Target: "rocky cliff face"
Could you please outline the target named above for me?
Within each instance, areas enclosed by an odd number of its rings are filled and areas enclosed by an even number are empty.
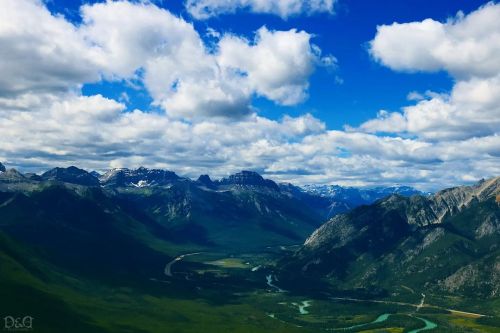
[[[10,169],[3,172],[0,172],[0,183],[21,183],[28,180],[27,179],[23,174],[14,169]]]
[[[1,163],[0,164],[0,172],[6,172],[6,170],[5,166]]]
[[[500,193],[500,176],[471,186],[464,186],[443,190],[432,196],[413,196],[409,198],[393,195],[368,206],[362,206],[347,213],[338,215],[317,229],[306,241],[302,248],[282,263],[284,279],[291,271],[298,271],[305,276],[318,278],[327,277],[337,285],[349,288],[368,288],[373,285],[382,286],[389,289],[396,284],[412,285],[417,288],[426,288],[455,293],[468,293],[490,297],[498,295],[500,278],[498,268],[500,264],[500,203],[497,198]]]
[[[209,176],[210,175],[200,175],[198,179],[197,180],[198,183],[202,185],[207,187],[208,188],[212,189],[216,187],[215,183],[213,182]]]
[[[264,179],[262,176],[255,172],[249,171],[242,171],[225,178],[221,179],[218,183],[220,185],[235,185],[257,187],[261,187],[279,191],[278,185],[273,181],[268,179]]]
[[[142,167],[132,170],[124,168],[122,169],[112,169],[100,177],[101,183],[105,186],[131,186],[136,187],[159,186],[168,185],[180,179],[174,172],[165,170],[153,169],[149,169]]]
[[[500,188],[500,177],[496,177],[488,180],[484,180],[473,186],[463,186],[442,190],[424,200],[423,198],[417,198],[410,200],[407,211],[407,218],[409,223],[423,226],[442,223],[445,218],[452,216],[468,207],[473,202],[477,201],[481,202],[497,194]]]
[[[440,191],[431,197],[417,196],[407,198],[397,195],[392,195],[387,198],[377,202],[371,212],[373,214],[380,214],[390,212],[399,212],[407,222],[410,225],[414,228],[427,226],[441,223],[447,218],[457,214],[467,208],[474,202],[481,202],[497,195],[500,191],[500,177],[482,181],[475,185],[471,186],[464,186],[452,188]],[[353,221],[353,217],[358,218],[355,214],[338,215],[318,229],[306,240],[305,246],[312,247],[321,246],[326,243],[332,245],[345,243],[342,239],[348,239],[350,235],[358,231],[354,226]],[[492,227],[492,222],[486,222],[481,232],[488,232]]]

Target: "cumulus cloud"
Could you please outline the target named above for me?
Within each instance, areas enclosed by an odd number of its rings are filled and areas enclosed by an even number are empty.
[[[187,0],[185,4],[187,10],[195,19],[206,19],[223,14],[231,14],[243,10],[255,13],[263,13],[277,15],[284,19],[289,17],[301,15],[301,14],[310,15],[318,13],[333,13],[334,9],[335,0],[235,0],[231,1],[223,0]]]
[[[133,3],[126,1],[110,1],[85,5],[81,7],[82,22],[79,31],[86,40],[92,42],[100,52],[96,60],[106,75],[110,77],[129,78],[135,76],[137,70],[145,66],[159,57],[172,57],[176,61],[185,66],[181,61],[196,66],[196,62],[205,57],[205,52],[202,40],[191,24],[165,10],[146,2]]]
[[[80,30],[87,40],[91,40],[102,52],[97,60],[103,69],[104,76],[110,79],[137,78],[143,81],[155,104],[164,108],[170,116],[186,118],[218,116],[237,117],[250,113],[251,91],[235,76],[227,76],[217,63],[216,59],[209,51],[198,33],[191,24],[165,10],[149,3],[134,3],[121,1],[86,5],[82,7],[83,24]]]
[[[1,4],[0,19],[0,86],[0,98],[10,97],[35,91],[41,92],[62,91],[67,90],[68,86],[99,80],[98,70],[94,62],[95,49],[85,42],[80,36],[76,27],[61,17],[52,15],[40,1],[14,0],[3,0]]]
[[[309,84],[307,79],[313,71],[317,61],[321,60],[321,56],[310,44],[311,35],[303,31],[298,31],[294,29],[287,31],[270,31],[264,27],[258,30],[255,40],[250,43],[245,39],[230,35],[226,35],[219,43],[218,62],[222,67],[242,74],[248,82],[249,88],[253,90],[258,94],[283,105],[293,105],[305,100],[307,89]]]
[[[430,19],[426,19],[420,22],[416,22],[378,26],[376,37],[370,42],[370,54],[378,61],[389,68],[400,71],[432,71],[445,70],[456,78],[487,77],[500,72],[500,9],[500,5],[492,2],[465,16],[461,13],[443,23]]]
[[[315,67],[331,57],[321,57],[321,50],[310,41],[312,36],[306,32],[293,29],[288,31],[271,31],[264,27],[258,30],[254,39],[250,41],[234,35],[221,35],[220,39],[213,47],[208,47],[191,24],[165,10],[148,3],[133,3],[120,1],[82,6],[83,25],[79,31],[101,49],[102,55],[99,60],[105,74],[111,77],[128,78],[136,76],[137,70],[142,69],[140,77],[157,105],[162,106],[170,116],[181,118],[228,117],[242,117],[252,113],[251,98],[254,93],[282,105],[296,105],[307,98],[308,80]]]
[[[378,27],[378,32],[371,44],[370,52],[375,59],[394,70],[411,71],[425,71],[446,70],[456,81],[450,93],[444,94],[427,93],[425,95],[411,93],[417,103],[403,108],[402,113],[381,111],[376,119],[369,120],[360,126],[361,130],[373,133],[380,132],[407,133],[428,140],[442,140],[465,139],[499,134],[500,119],[500,4],[489,3],[466,16],[460,13],[444,23],[429,19],[419,22],[401,24],[395,23],[391,25]]]
[[[41,2],[34,0],[4,0],[0,20],[0,49],[2,53],[0,88],[0,97],[29,93],[38,90],[48,93],[61,92],[79,88],[82,84],[102,80],[141,80],[156,105],[162,107],[170,116],[187,119],[210,117],[242,117],[252,113],[251,100],[255,93],[279,104],[292,105],[302,102],[307,96],[308,80],[315,67],[329,61],[332,56],[322,57],[319,48],[310,42],[311,35],[303,31],[272,31],[265,28],[260,29],[252,41],[235,36],[222,35],[220,41],[213,45],[207,45],[192,24],[148,2],[111,1],[86,5],[81,7],[82,23],[77,27],[60,16],[52,15]],[[261,61],[260,68],[249,55],[257,57]]]
[[[487,79],[480,79],[476,78],[466,81],[457,81],[450,94],[443,94],[421,100],[417,104],[409,106],[403,108],[403,112],[393,112],[381,111],[376,119],[369,120],[360,126],[361,130],[373,133],[379,132],[406,133],[430,140],[463,139],[492,135],[499,132],[500,124],[500,76]]]

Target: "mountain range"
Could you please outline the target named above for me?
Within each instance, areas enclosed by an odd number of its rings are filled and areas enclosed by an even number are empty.
[[[278,184],[250,171],[243,171],[215,181],[205,174],[194,180],[179,176],[171,171],[145,169],[113,169],[101,175],[74,167],[53,169],[41,174],[24,174],[0,165],[0,312],[25,316],[28,312],[38,319],[36,329],[42,332],[93,332],[158,332],[175,323],[174,332],[190,327],[196,332],[206,326],[205,321],[197,322],[199,315],[213,311],[212,327],[221,327],[220,312],[231,308],[228,317],[238,312],[237,322],[252,323],[255,310],[265,304],[277,302],[269,288],[281,295],[286,289],[285,301],[294,304],[299,296],[312,297],[318,302],[334,295],[346,295],[368,299],[395,299],[399,302],[417,299],[424,293],[445,308],[451,303],[469,306],[498,317],[481,319],[484,325],[498,325],[500,283],[500,177],[484,180],[474,185],[446,189],[431,195],[403,187],[368,189],[343,188],[338,186],[297,186],[290,184]],[[261,312],[257,312],[268,331],[278,321]],[[280,312],[282,302],[270,307]],[[199,260],[181,260],[187,256],[199,257]],[[400,298],[402,288],[412,292]],[[177,272],[172,275],[170,266],[175,263]],[[454,328],[441,321],[441,327]],[[130,316],[138,308],[141,314]],[[289,333],[291,325],[281,329]]]
[[[361,205],[367,205],[392,194],[398,194],[406,197],[410,197],[414,195],[430,195],[430,192],[422,192],[408,186],[397,186],[383,187],[365,188],[345,187],[337,185],[304,185],[301,190],[315,197],[320,197],[329,201],[328,209],[324,218],[328,219],[340,213],[346,212]]]
[[[26,232],[18,232],[19,237],[26,236],[28,228],[34,234],[39,231],[43,223],[50,223],[54,214],[61,215],[63,211],[68,214],[60,224],[64,225],[88,217],[79,205],[87,206],[90,214],[97,214],[100,218],[73,226],[71,232],[79,228],[85,229],[91,224],[102,227],[98,220],[117,220],[109,226],[120,232],[124,229],[142,230],[168,242],[206,246],[241,247],[241,242],[233,235],[244,233],[248,241],[244,246],[257,247],[298,242],[320,225],[321,217],[311,209],[304,207],[295,199],[281,193],[274,182],[265,180],[256,173],[244,172],[207,185],[203,180],[195,181],[180,177],[171,171],[139,169],[135,170],[120,169],[110,171],[98,178],[80,168],[55,168],[40,175],[24,175],[12,169],[0,173],[0,191],[2,198],[0,214],[20,214],[27,223],[21,223],[19,218],[14,219],[5,217],[2,221],[13,220],[9,227],[12,232],[21,226]],[[52,230],[50,238],[69,230]],[[44,222],[33,222],[44,218]],[[48,228],[43,228],[46,233]]]
[[[370,205],[356,208],[346,213],[335,216],[315,231],[297,252],[282,261],[282,279],[305,277],[316,279],[326,279],[341,289],[380,289],[391,290],[393,286],[400,285],[437,292],[446,292],[472,296],[497,297],[500,293],[500,177],[489,179],[472,186],[461,186],[440,191],[431,196],[416,195],[409,197],[393,194]]]
[[[169,239],[174,239],[178,242],[193,243],[201,245],[242,246],[232,235],[243,231],[251,241],[249,244],[256,247],[300,242],[326,219],[337,214],[366,203],[370,203],[386,193],[390,193],[389,189],[362,190],[337,187],[336,195],[327,195],[312,190],[313,187],[300,188],[291,184],[278,184],[251,171],[243,171],[218,180],[213,180],[207,175],[200,176],[197,180],[181,177],[171,171],[142,168],[132,170],[123,168],[110,170],[102,175],[72,166],[67,168],[55,168],[41,174],[22,174],[13,169],[5,170],[0,175],[0,191],[13,192],[20,192],[30,199],[33,193],[48,191],[57,188],[61,191],[68,191],[80,195],[92,191],[103,196],[119,205],[125,214],[131,214],[142,223],[145,221],[165,231]],[[407,192],[407,194],[419,193],[416,189]]]

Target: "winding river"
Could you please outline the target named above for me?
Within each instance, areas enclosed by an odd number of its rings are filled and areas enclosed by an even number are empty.
[[[345,330],[345,331],[370,325],[386,321],[389,318],[390,314],[382,314],[374,320],[374,321],[362,324],[359,324],[348,327],[340,328],[333,328],[327,330],[336,331]]]
[[[312,301],[305,300],[307,301],[303,301],[301,304],[297,304],[299,311],[299,313],[303,315],[305,314],[309,314],[309,311],[306,310],[306,308],[311,306]]]
[[[437,324],[431,321],[414,315],[417,312],[425,305],[425,294],[421,293],[422,298],[419,304],[413,304],[398,302],[381,301],[371,300],[364,300],[348,298],[330,298],[337,300],[343,300],[365,302],[372,302],[390,304],[406,305],[413,306],[416,308],[414,312],[406,315],[424,322],[425,326],[417,329],[412,330],[408,333],[417,333],[438,328]],[[370,322],[341,328],[326,328],[325,331],[347,331],[386,321],[392,314],[385,313],[380,315],[374,320]],[[309,314],[309,311],[305,309],[311,306],[312,300],[307,300],[300,303],[290,303],[294,306],[298,308],[300,314],[303,315]],[[280,292],[286,292],[280,288],[276,284],[272,283],[278,279],[272,274],[266,275],[266,281],[268,286]],[[268,314],[269,317],[282,321],[284,323],[288,323],[277,318],[275,314]],[[278,303],[282,305],[287,303]]]
[[[190,253],[181,255],[173,259],[173,260],[166,264],[164,271],[164,274],[167,276],[171,277],[173,276],[172,271],[171,269],[173,264],[179,261],[188,256],[196,255],[201,253],[202,252],[197,252],[195,253]]]
[[[269,287],[276,289],[276,290],[281,293],[286,291],[277,286],[273,283],[273,276],[274,275],[270,274],[266,276],[266,282]],[[277,281],[276,277],[274,277],[274,281]]]
[[[346,331],[378,323],[386,321],[390,316],[390,314],[382,314],[374,320],[374,321],[363,324],[354,325],[349,327],[339,328],[333,328],[327,330],[334,331]],[[420,320],[424,322],[425,326],[421,328],[410,331],[409,333],[417,333],[422,331],[429,330],[436,328],[439,326],[435,323],[423,318],[412,316],[410,317],[412,317]]]
[[[413,317],[420,320],[424,322],[425,324],[426,325],[422,328],[416,329],[409,332],[410,333],[417,333],[422,331],[429,330],[436,328],[438,325],[435,323],[430,321],[423,318],[417,317]]]

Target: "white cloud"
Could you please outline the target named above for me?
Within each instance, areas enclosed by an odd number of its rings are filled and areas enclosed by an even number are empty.
[[[406,119],[401,113],[395,112],[390,112],[382,110],[377,113],[377,118],[369,120],[365,122],[358,128],[369,133],[375,133],[379,132],[390,133],[401,133],[407,130],[407,126]],[[349,131],[355,131],[358,129],[354,129],[349,127],[346,129]]]
[[[258,94],[283,105],[294,105],[304,100],[307,95],[308,79],[321,57],[310,44],[311,35],[303,31],[297,31],[293,29],[289,31],[270,31],[264,27],[258,30],[255,40],[251,43],[244,39],[235,36],[227,35],[222,38],[219,43],[218,62],[225,69],[242,73],[250,88]]]
[[[378,26],[376,36],[370,44],[370,52],[375,59],[391,69],[402,71],[430,71],[445,70],[457,78],[484,77],[490,77],[500,72],[500,5],[491,2],[466,16],[460,13],[455,17],[443,23],[429,19],[420,22],[416,22]]]
[[[455,83],[450,94],[435,94],[428,92],[424,96],[414,92],[410,95],[418,103],[403,108],[403,112],[390,113],[383,111],[379,113],[377,118],[366,122],[360,126],[361,130],[373,133],[382,132],[405,133],[429,140],[450,140],[489,136],[498,134],[500,126],[500,5],[489,3],[466,16],[460,14],[444,23],[437,22],[429,19],[423,21],[378,27],[377,35],[371,43],[371,55],[383,64],[395,70],[414,71],[446,70],[455,78]]]
[[[84,24],[81,29],[86,38],[97,44],[102,49],[102,57],[99,59],[106,75],[111,78],[138,78],[144,81],[145,87],[153,98],[155,104],[162,106],[170,116],[182,118],[208,117],[212,116],[239,117],[250,113],[251,96],[252,92],[240,78],[226,74],[219,66],[214,55],[206,47],[200,36],[191,24],[165,10],[159,8],[149,3],[135,3],[120,1],[82,6],[82,12]],[[141,69],[140,76],[136,73]]]
[[[146,66],[152,61],[159,57],[171,57],[180,64],[181,68],[186,67],[182,62],[197,65],[197,61],[205,57],[205,52],[202,41],[193,26],[182,19],[175,16],[169,12],[150,3],[134,3],[126,1],[109,1],[81,6],[81,12],[83,23],[80,27],[80,33],[89,41],[99,48],[101,52],[96,60],[106,75],[112,77],[127,78],[134,77],[136,71]]]
[[[423,188],[435,188],[464,182],[464,175],[479,178],[500,173],[497,161],[500,157],[500,136],[492,135],[479,138],[433,142],[417,139],[378,136],[359,132],[329,131],[322,122],[308,114],[298,117],[286,116],[276,121],[253,114],[237,122],[204,120],[193,124],[170,118],[163,114],[138,111],[123,112],[125,105],[98,95],[85,97],[70,93],[53,99],[50,103],[32,103],[30,112],[12,109],[1,114],[0,130],[4,142],[0,147],[0,159],[8,165],[22,165],[25,170],[39,170],[54,166],[75,164],[92,169],[105,169],[111,167],[137,167],[141,165],[171,169],[194,178],[205,172],[217,178],[242,169],[257,169],[274,179],[299,183],[320,182],[350,185],[368,185],[402,183],[417,185]]]
[[[0,148],[0,156],[7,156],[10,163],[29,165],[79,164],[101,169],[116,165],[137,166],[144,164],[151,166],[170,167],[183,173],[206,172],[217,175],[254,165],[264,158],[264,150],[259,152],[252,148],[265,143],[266,147],[278,149],[289,140],[295,140],[324,131],[324,124],[310,115],[293,118],[285,117],[280,121],[273,121],[254,114],[237,123],[231,122],[206,121],[190,124],[178,120],[174,120],[164,115],[139,111],[123,112],[125,105],[98,95],[86,97],[68,94],[49,104],[42,103],[32,106],[30,113],[23,110],[12,110],[1,115],[0,130],[5,143]]]
[[[466,81],[458,81],[450,94],[434,96],[420,101],[415,105],[404,107],[402,113],[381,111],[376,119],[367,121],[360,126],[361,130],[372,133],[382,132],[399,133],[406,133],[430,140],[463,139],[486,136],[499,133],[500,125],[500,76],[487,79],[473,79]]]
[[[425,99],[424,95],[416,91],[412,91],[408,93],[407,98],[410,101],[420,101],[424,99]]]
[[[303,101],[307,96],[308,80],[315,67],[332,57],[322,57],[319,48],[310,43],[311,35],[303,31],[273,31],[263,28],[257,31],[255,39],[251,41],[232,35],[222,35],[217,43],[209,49],[191,24],[149,3],[134,3],[119,1],[82,6],[83,25],[80,29],[81,33],[101,49],[101,57],[97,58],[107,77],[129,78],[136,77],[137,70],[143,70],[140,76],[156,104],[162,106],[170,116],[181,118],[230,117],[241,117],[251,113],[251,98],[255,93],[279,104],[294,105]]]
[[[333,13],[335,0],[235,0],[231,1],[225,0],[186,0],[186,8],[189,13],[197,19],[205,19],[223,14],[231,14],[243,10],[249,11],[255,13],[263,13],[277,15],[284,19],[292,16],[296,16],[304,14],[309,15],[320,13]]]
[[[255,93],[279,104],[294,105],[303,101],[307,96],[309,77],[315,68],[332,57],[321,57],[321,51],[310,42],[311,35],[302,31],[273,31],[263,28],[258,31],[254,40],[250,41],[236,36],[223,36],[213,45],[207,46],[192,24],[148,2],[110,1],[81,6],[82,23],[77,27],[60,16],[53,16],[40,1],[32,0],[2,0],[2,11],[0,15],[0,49],[2,53],[0,85],[0,97],[31,93],[37,90],[50,93],[78,90],[82,84],[101,80],[101,75],[110,80],[141,80],[156,105],[162,106],[170,116],[189,119],[212,117],[242,117],[252,113],[251,101]],[[257,57],[262,68],[249,55]]]
[[[77,28],[60,16],[53,16],[40,1],[16,0],[2,0],[0,14],[0,97],[8,97],[36,91],[41,92],[64,91],[70,86],[99,80],[98,70],[93,61],[95,50],[80,37]]]

